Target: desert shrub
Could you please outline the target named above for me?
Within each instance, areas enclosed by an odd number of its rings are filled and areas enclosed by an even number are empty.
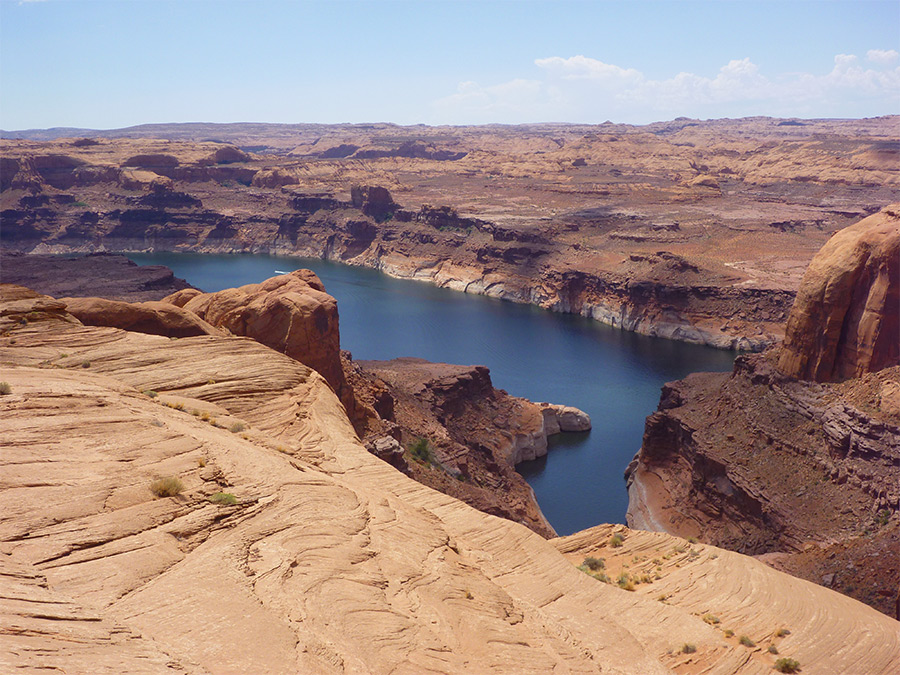
[[[235,422],[229,427],[229,431],[233,433],[238,433],[242,431],[247,427],[241,422]]]
[[[621,547],[624,541],[624,537],[620,533],[616,533],[610,538],[609,543],[610,547],[614,548]]]
[[[774,665],[774,669],[781,673],[795,673],[799,671],[800,664],[797,660],[790,658],[779,658]]]
[[[151,398],[155,398],[159,395],[156,391],[152,390],[144,390],[142,393],[147,396]]]
[[[726,629],[724,632],[725,637],[727,637],[729,638],[734,636],[734,631],[730,629]]]
[[[785,628],[781,628],[776,631],[775,636],[780,638],[788,635],[792,632],[791,631]]]
[[[601,569],[605,569],[605,560],[601,558],[592,557],[588,557],[584,559],[583,563],[586,567],[592,571],[596,571]]]
[[[744,646],[749,647],[756,647],[755,643],[746,635],[742,635],[739,639],[739,643]]]
[[[81,366],[83,368],[90,368],[91,364],[91,362],[87,360],[83,362],[82,361]]]
[[[11,393],[12,389],[10,384],[3,380],[0,384],[0,395],[7,395]]]
[[[617,585],[621,588],[628,591],[634,591],[635,587],[633,581],[627,573],[622,572],[617,579]]]
[[[695,653],[697,649],[695,645],[690,643],[685,643],[681,648],[681,653],[688,654]]]
[[[772,654],[778,654],[778,650],[775,645],[770,645],[768,648],[768,652]]]
[[[692,544],[696,544],[698,543],[698,539],[695,537],[692,536],[687,538],[688,543]]]
[[[720,619],[714,615],[710,614],[707,614],[702,617],[704,622],[710,625],[720,624]]]
[[[158,497],[172,497],[182,492],[184,488],[183,482],[176,477],[165,477],[153,481],[150,485],[150,489],[153,494]]]
[[[418,460],[425,463],[430,463],[434,460],[428,439],[421,437],[411,444],[409,450],[413,457]]]
[[[233,505],[237,503],[237,499],[234,494],[222,492],[219,492],[214,494],[209,497],[209,501],[216,504],[225,505]]]

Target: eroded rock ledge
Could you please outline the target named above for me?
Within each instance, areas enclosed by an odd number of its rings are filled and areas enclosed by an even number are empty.
[[[373,391],[369,398],[374,400],[380,387],[384,387],[391,403],[389,412],[376,405],[382,419],[391,423],[388,429],[390,439],[370,433],[365,444],[376,454],[424,484],[456,497],[481,510],[522,523],[544,536],[555,536],[555,532],[542,514],[531,489],[513,467],[520,462],[546,455],[548,446],[546,437],[564,431],[584,431],[590,428],[590,418],[578,409],[562,405],[536,404],[493,387],[488,368],[481,366],[461,366],[429,362],[415,358],[400,358],[388,361],[353,361],[358,374],[351,380],[356,391]]]
[[[897,355],[900,278],[890,273],[900,259],[900,220],[894,205],[837,235],[812,262],[792,313],[785,348],[760,355],[737,357],[733,374],[695,374],[663,388],[659,408],[647,420],[642,448],[627,471],[629,490],[628,522],[636,527],[694,537],[749,554],[763,555],[773,565],[838,589],[896,617],[900,564],[896,552],[900,547],[900,369]],[[839,383],[796,379],[796,376],[845,380]]]
[[[0,379],[11,387],[0,399],[4,427],[0,507],[0,661],[7,670],[86,668],[98,673],[210,673],[227,666],[242,672],[290,673],[393,672],[500,673],[595,672],[660,674],[698,666],[722,673],[767,673],[777,658],[763,649],[780,627],[788,629],[776,646],[812,672],[890,672],[900,657],[897,623],[853,600],[781,573],[736,553],[688,543],[665,534],[631,533],[620,526],[595,528],[553,544],[518,524],[489,516],[413,481],[362,448],[340,402],[322,377],[302,364],[248,338],[208,335],[177,339],[81,324],[55,301],[21,292],[0,305]],[[611,568],[625,561],[609,551],[611,534],[619,534],[629,565],[649,566],[657,575],[631,592],[594,579],[575,568],[583,556],[609,556]],[[151,484],[159,476],[177,476],[183,485],[174,496],[153,495]],[[750,650],[736,641],[744,633],[762,647]],[[702,619],[708,611],[721,618],[722,629]],[[690,656],[680,650],[685,642],[697,647]]]

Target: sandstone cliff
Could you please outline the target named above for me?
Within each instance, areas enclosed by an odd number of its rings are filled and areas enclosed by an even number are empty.
[[[789,376],[818,381],[840,381],[900,363],[900,227],[900,204],[895,204],[864,220],[837,233],[813,259],[805,275],[787,326],[785,340],[779,361],[779,368]]]
[[[575,568],[581,556],[609,549],[609,531],[587,531],[559,543],[568,560],[553,545],[520,525],[487,515],[410,480],[359,446],[342,406],[324,379],[305,366],[247,338],[209,335],[177,339],[79,324],[56,303],[18,291],[9,303],[31,320],[4,323],[0,340],[0,377],[11,389],[0,397],[3,425],[0,548],[0,662],[5,670],[80,669],[111,673],[555,672],[663,673],[669,672],[768,673],[776,657],[761,648],[771,640],[811,672],[889,672],[897,667],[900,651],[897,623],[852,600],[713,547],[688,548],[674,537],[623,532],[629,558],[672,549],[655,579],[631,592],[598,581]],[[701,617],[714,611],[736,635],[749,634],[761,647],[747,648]],[[157,477],[178,477],[182,489],[167,493],[150,491]],[[696,657],[681,652],[684,643],[696,645]],[[771,637],[781,627],[791,630],[785,638]]]
[[[118,132],[97,140],[1,141],[4,159],[0,212],[4,249],[32,252],[147,251],[254,252],[328,258],[452,288],[583,315],[628,330],[731,349],[761,349],[779,339],[803,270],[830,234],[872,212],[867,205],[896,201],[900,184],[895,160],[896,124],[893,118],[851,121],[818,120],[786,125],[777,119],[755,118],[741,120],[681,121],[636,127],[625,125],[534,125],[506,128],[404,128],[391,125],[155,126]],[[253,154],[201,139],[213,137],[255,148]]]
[[[897,340],[900,231],[894,206],[836,235],[812,263],[791,316],[784,348],[753,357],[737,357],[733,374],[695,374],[664,387],[658,410],[648,418],[641,450],[629,468],[629,523],[637,527],[689,536],[747,553],[763,555],[771,564],[847,593],[896,616],[900,568],[896,552],[900,546],[900,403],[900,363]],[[838,383],[807,381],[796,377],[845,381]]]
[[[390,413],[379,416],[392,422],[393,444],[378,436],[367,439],[367,447],[420,482],[461,500],[483,511],[521,523],[544,536],[556,536],[541,512],[530,486],[513,468],[517,463],[547,454],[547,436],[561,432],[560,418],[566,431],[590,429],[590,418],[578,409],[546,404],[538,405],[494,388],[487,368],[483,366],[461,366],[429,362],[414,358],[399,358],[389,361],[358,361],[354,363],[361,371],[363,382],[353,382],[357,392],[374,378],[386,389],[391,401]],[[391,454],[402,453],[397,461],[392,461]]]

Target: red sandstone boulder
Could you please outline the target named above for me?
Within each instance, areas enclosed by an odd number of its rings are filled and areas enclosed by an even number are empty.
[[[271,278],[259,284],[253,284],[209,294],[195,294],[186,302],[187,293],[180,292],[166,298],[192,312],[212,325],[226,329],[237,335],[247,336],[318,371],[341,396],[346,385],[341,365],[337,303],[333,297],[325,292],[324,287],[316,275],[308,270],[298,270],[291,273]]]
[[[93,297],[85,298],[60,298],[61,302],[65,303],[66,310],[86,325],[115,327],[131,331],[177,338],[203,335],[223,335],[224,332],[212,326],[193,313],[164,301],[155,301],[132,303]]]
[[[823,382],[844,380],[900,363],[900,204],[895,204],[835,234],[813,259],[805,275],[787,324],[785,340],[779,361],[779,369],[789,376]]]

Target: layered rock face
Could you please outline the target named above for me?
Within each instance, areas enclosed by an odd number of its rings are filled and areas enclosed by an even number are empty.
[[[779,362],[780,369],[791,377],[822,382],[845,380],[900,363],[900,204],[895,204],[858,223],[837,233],[813,259],[805,275],[787,326],[785,339]]]
[[[790,319],[785,347],[762,355],[738,357],[733,374],[695,374],[664,387],[657,412],[648,418],[641,450],[629,468],[629,523],[641,528],[676,533],[764,557],[769,563],[845,592],[895,616],[900,567],[896,552],[900,546],[900,404],[900,365],[897,353],[899,234],[896,207],[890,207],[835,236],[813,262]]]
[[[326,258],[461,290],[578,314],[627,330],[724,348],[760,350],[780,339],[802,272],[831,234],[872,212],[861,205],[890,203],[899,195],[896,119],[788,121],[752,117],[744,120],[681,120],[638,127],[611,124],[432,128],[385,125],[181,125],[122,130],[107,138],[43,141],[2,141],[4,160],[0,207],[4,248],[23,252],[172,251],[271,253]],[[254,149],[253,153],[203,139],[220,138]]]
[[[117,327],[126,330],[176,338],[203,335],[221,335],[226,334],[200,318],[194,313],[162,301],[151,301],[140,303],[131,303],[94,297],[86,298],[62,298],[67,310],[85,325]]]
[[[129,302],[161,300],[166,296],[191,287],[185,280],[176,277],[169,268],[162,266],[139,266],[123,256],[101,253],[97,253],[74,257],[44,255],[0,255],[0,271],[4,283],[21,285],[54,297],[98,297]]]
[[[393,445],[374,435],[367,440],[367,447],[390,462],[392,453],[402,453],[396,465],[420,482],[462,500],[484,512],[502,516],[523,524],[544,536],[554,536],[555,532],[543,516],[530,488],[514,467],[517,463],[547,454],[547,436],[561,432],[590,429],[590,418],[578,409],[559,405],[535,404],[494,388],[487,368],[482,366],[461,366],[430,362],[414,358],[400,358],[389,361],[358,361],[354,364],[361,369],[364,382],[353,384],[357,391],[375,380],[386,388],[391,400],[390,415],[381,415],[392,423]]]
[[[656,569],[656,578],[630,592],[590,577],[575,568],[583,556],[608,556],[610,567],[625,563],[610,552],[609,528],[587,531],[553,544],[515,523],[493,517],[412,481],[362,448],[332,388],[311,369],[247,338],[207,335],[177,339],[80,324],[54,301],[19,290],[0,303],[0,317],[34,314],[27,323],[9,322],[0,331],[0,378],[11,390],[0,397],[3,428],[0,527],[0,662],[4,671],[55,670],[102,673],[386,673],[431,671],[449,673],[667,673],[702,667],[718,673],[769,673],[777,656],[736,643],[745,633],[764,646],[780,626],[791,632],[777,641],[778,652],[796,659],[812,673],[891,672],[900,657],[897,623],[855,601],[768,568],[743,556],[669,537],[618,530],[629,565]],[[181,487],[165,493],[153,485],[159,477],[177,477]],[[700,618],[713,610],[733,637]],[[684,642],[697,646],[694,655],[680,652]],[[659,553],[661,564],[636,560]]]
[[[187,290],[168,296],[165,300],[194,314],[212,325],[226,329],[236,335],[247,336],[312,368],[321,374],[341,397],[345,396],[346,383],[340,360],[340,344],[338,310],[336,300],[326,292],[319,278],[309,270],[297,270],[289,274],[273,277],[259,284],[251,284],[214,293],[203,293]]]

